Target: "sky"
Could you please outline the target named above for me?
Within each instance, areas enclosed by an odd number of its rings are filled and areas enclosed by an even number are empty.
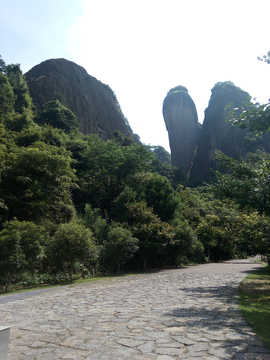
[[[41,62],[53,58],[64,58],[84,67],[89,74],[111,87],[115,93],[125,116],[128,120],[134,133],[138,134],[145,145],[160,145],[170,152],[168,136],[162,113],[162,105],[168,91],[175,86],[182,85],[186,87],[197,108],[199,122],[203,123],[205,109],[207,108],[213,86],[219,81],[231,81],[237,86],[248,92],[259,101],[267,102],[270,96],[270,66],[257,60],[257,56],[262,56],[270,50],[269,40],[270,36],[269,22],[270,4],[268,0],[143,0],[0,0],[0,53],[6,64],[19,63],[24,73]]]

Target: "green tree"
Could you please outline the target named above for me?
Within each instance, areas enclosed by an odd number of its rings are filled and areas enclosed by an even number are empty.
[[[31,220],[35,222],[42,222],[49,220],[58,223],[67,221],[73,216],[74,210],[71,195],[71,188],[75,186],[76,176],[70,166],[72,160],[65,149],[49,146],[43,143],[36,143],[27,148],[14,147],[10,149],[9,153],[5,155],[4,164],[1,174],[0,185],[0,197],[5,203],[8,209],[0,211],[0,216],[7,220],[10,220],[15,217],[21,220]]]
[[[225,162],[225,166],[230,169],[230,175],[226,179],[219,173],[217,191],[223,196],[232,197],[232,193],[235,193],[235,188],[238,183],[241,186],[235,200],[244,208],[248,209],[250,213],[242,215],[246,220],[240,230],[240,234],[244,234],[245,241],[242,239],[249,249],[252,248],[263,254],[270,253],[268,226],[270,210],[269,201],[270,167],[270,155],[257,150],[255,155],[250,154],[247,158],[240,162],[234,163],[220,154],[217,155],[221,158],[221,162]],[[266,104],[254,103],[249,100],[249,102],[244,103],[241,109],[232,109],[229,121],[243,129],[247,128],[258,137],[258,133],[264,133],[270,130],[270,101]],[[270,51],[262,57],[258,57],[259,60],[270,64]]]
[[[104,240],[108,237],[107,236],[109,229],[109,225],[107,220],[103,218],[100,209],[92,209],[91,205],[90,204],[86,204],[84,213],[83,218],[83,224],[92,231],[96,240],[99,245],[103,245]]]
[[[180,205],[175,216],[177,218],[183,220],[187,220],[192,229],[195,230],[197,226],[200,222],[202,217],[207,213],[205,206],[205,201],[197,189],[184,188],[184,185],[179,185],[176,191],[180,199]]]
[[[227,199],[220,200],[211,190],[211,188],[193,189],[184,189],[180,187],[181,206],[177,216],[183,221],[187,220],[192,228],[197,234],[200,239],[198,231],[204,227],[205,233],[209,232],[206,228],[211,226],[215,227],[212,235],[216,233],[216,238],[213,238],[213,242],[210,246],[211,256],[212,260],[218,260],[220,261],[234,257],[236,254],[236,241],[237,235],[234,230],[236,226],[236,219],[239,214],[239,208],[234,202]],[[208,256],[208,241],[204,235],[204,241],[202,241],[205,247],[206,256]],[[177,222],[175,221],[171,223],[175,226],[177,226]]]
[[[170,181],[174,189],[176,189],[180,183],[182,183],[186,182],[186,178],[183,174],[181,169],[171,165],[171,164],[161,161],[157,159],[154,159],[151,164],[152,170],[154,172],[156,172],[165,177]]]
[[[30,126],[23,127],[21,131],[13,133],[13,140],[16,145],[20,147],[27,147],[43,140],[43,129],[33,122]]]
[[[7,116],[11,116],[14,110],[15,99],[12,87],[10,84],[7,76],[1,73],[0,74],[0,122],[3,122],[6,118]]]
[[[243,102],[242,106],[239,108],[234,108],[232,104],[228,104],[227,107],[230,111],[230,116],[228,120],[232,125],[238,125],[242,129],[248,128],[252,132],[257,132],[264,133],[270,130],[270,101],[266,104],[262,104],[258,102],[255,103],[251,101],[251,96],[247,101]],[[270,64],[270,50],[267,54],[262,57],[258,57],[258,60]]]
[[[5,74],[6,72],[6,65],[4,59],[3,61],[1,54],[0,56],[0,73]]]
[[[250,132],[260,133],[264,133],[270,130],[270,103],[264,104],[258,103],[260,102],[253,103],[250,98],[248,101],[244,102],[240,108],[233,108],[233,104],[229,104],[226,109],[229,109],[230,116],[228,120],[232,125],[238,125],[242,129],[248,128]]]
[[[107,238],[105,244],[105,252],[107,256],[111,262],[117,265],[118,273],[120,275],[121,266],[125,265],[126,260],[133,257],[134,253],[138,250],[138,244],[137,246],[139,240],[133,236],[131,231],[122,227],[121,224],[113,223],[110,227]]]
[[[105,216],[115,220],[115,200],[123,190],[128,180],[137,173],[145,171],[152,156],[147,146],[139,145],[122,146],[114,140],[104,142],[96,136],[89,136],[89,148],[84,154],[84,168],[82,189],[87,193],[87,202],[92,204],[93,206],[102,210]]]
[[[30,110],[31,112],[32,106],[32,100],[30,96],[27,84],[22,72],[19,64],[10,64],[5,67],[6,73],[13,90],[15,97],[15,105],[14,105],[16,113],[23,114],[25,111]]]
[[[173,219],[176,210],[179,205],[180,199],[167,178],[155,173],[145,172],[135,174],[135,175],[128,180],[128,184],[120,194],[116,200],[115,203],[120,221],[126,221],[127,216],[127,206],[135,202],[146,202],[147,206],[152,208],[154,213],[159,216],[162,221],[169,221]]]
[[[75,222],[68,223],[59,225],[58,229],[52,238],[49,247],[51,262],[54,269],[62,271],[67,271],[69,275],[69,279],[71,284],[75,264],[79,263],[84,265],[88,268],[97,261],[98,255],[98,250],[91,230]]]
[[[251,213],[243,213],[238,216],[236,220],[238,224],[237,229],[236,227],[237,233],[238,247],[241,252],[249,255],[253,255],[259,253],[263,255],[270,255],[270,223],[269,216],[261,215],[255,211]]]
[[[113,133],[113,138],[115,141],[123,146],[131,146],[129,145],[134,144],[134,141],[128,136],[123,135],[120,131],[116,130]]]
[[[269,251],[269,241],[261,240],[268,237],[267,228],[263,219],[266,215],[268,221],[270,206],[269,200],[270,168],[270,160],[269,155],[257,150],[255,154],[248,154],[244,160],[238,161],[232,159],[219,152],[217,153],[216,158],[223,167],[229,170],[227,174],[217,172],[217,180],[212,188],[218,196],[225,198],[229,198],[239,204],[241,208],[246,210],[248,213],[237,217],[242,219],[239,229],[240,246],[243,251],[243,243],[247,250],[251,248],[264,253]],[[229,122],[234,125],[238,125],[242,129],[250,128],[248,129],[256,135],[270,130],[270,104],[253,103],[250,98],[239,108],[233,108],[233,104],[229,104],[227,108],[231,108]],[[269,64],[269,53],[258,59]],[[256,244],[265,244],[261,248],[254,245],[254,240]],[[247,225],[243,218],[247,221]]]
[[[206,216],[203,221],[199,224],[196,230],[199,239],[204,245],[207,248],[208,260],[210,263],[210,248],[211,246],[215,246],[217,244],[218,238],[222,236],[222,230],[218,227],[219,221],[219,220],[218,216],[214,215],[206,215]]]
[[[213,191],[219,196],[223,198],[228,198],[233,200],[240,205],[241,209],[256,210],[260,213],[270,214],[269,188],[270,190],[270,160],[269,155],[264,153],[260,157],[260,152],[256,158],[255,158],[250,155],[244,160],[236,160],[228,157],[221,152],[219,150],[216,155],[216,160],[220,163],[222,167],[229,169],[229,173],[224,174],[220,172],[216,172],[217,178],[217,182],[212,187]]]
[[[177,207],[178,207],[180,200],[173,188],[169,180],[165,177],[158,174],[153,174],[149,173],[143,175],[140,182],[136,187],[136,191],[138,195],[138,201],[145,201],[148,207],[152,207],[155,214],[159,216],[162,221],[168,221],[173,219]]]
[[[42,125],[47,124],[52,126],[63,130],[69,134],[72,130],[76,130],[80,127],[76,117],[73,112],[61,104],[59,100],[52,100],[47,103],[45,108],[35,119],[37,123]]]
[[[172,259],[172,263],[177,267],[178,264],[187,261],[199,262],[203,261],[203,252],[204,248],[200,241],[198,241],[196,233],[189,224],[187,220],[180,221],[178,220],[177,225],[173,224],[174,226],[174,232],[175,234],[172,242],[169,243],[167,252],[169,257]]]
[[[147,263],[151,258],[156,259],[166,251],[166,247],[169,243],[173,241],[174,236],[174,232],[172,227],[167,223],[162,221],[158,216],[154,214],[151,208],[147,207],[146,203],[142,202],[138,202],[128,206],[130,230],[132,231],[133,236],[139,240],[138,245],[139,246],[138,255],[145,271],[147,267]]]
[[[20,66],[12,64],[13,65],[8,65],[1,69],[0,70],[0,122],[4,123],[6,129],[14,132],[19,132],[23,129],[32,125],[33,124],[32,115],[32,102],[25,79],[24,78],[20,69]]]
[[[44,256],[44,247],[48,239],[48,235],[43,227],[37,225],[31,222],[13,220],[4,224],[4,228],[0,233],[0,277],[5,286],[5,292],[7,292],[11,282],[15,276],[18,276],[27,271],[33,272],[40,268],[42,260]]]

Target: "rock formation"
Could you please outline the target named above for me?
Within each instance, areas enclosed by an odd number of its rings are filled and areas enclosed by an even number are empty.
[[[104,84],[88,74],[85,69],[70,61],[63,59],[52,59],[43,62],[33,68],[25,74],[30,94],[36,107],[39,111],[43,110],[46,102],[57,98],[77,116],[77,119],[80,124],[80,130],[84,133],[94,133],[104,140],[111,138],[114,130],[118,130],[125,135],[131,136],[138,144],[138,138],[133,134],[131,129],[124,117],[115,95],[108,85]]]
[[[199,177],[205,181],[209,179],[210,175],[211,169],[216,167],[213,158],[213,156],[216,150],[220,150],[226,155],[237,159],[246,155],[250,150],[247,141],[248,130],[241,130],[239,127],[231,125],[226,121],[230,113],[225,108],[229,103],[233,103],[235,107],[241,107],[243,101],[247,100],[249,94],[237,87],[231,82],[217,83],[212,90],[212,94],[207,108],[205,111],[205,117],[196,155],[190,176],[192,178]]]
[[[171,89],[164,100],[163,105],[163,115],[169,135],[169,139],[171,152],[172,165],[180,168],[185,175],[189,172],[193,159],[198,140],[198,118],[195,105],[186,88],[182,86],[178,86],[178,87]]]

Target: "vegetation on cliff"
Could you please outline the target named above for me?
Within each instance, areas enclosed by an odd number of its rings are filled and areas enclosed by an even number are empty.
[[[168,91],[167,96],[173,93],[182,91],[188,93],[188,89],[184,86],[181,85],[177,86],[173,88]]]

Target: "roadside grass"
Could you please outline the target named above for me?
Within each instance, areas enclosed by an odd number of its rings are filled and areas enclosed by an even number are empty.
[[[161,270],[159,269],[150,269],[152,270],[147,270],[127,271],[120,274],[114,273],[107,274],[103,275],[98,273],[93,278],[92,276],[86,277],[82,277],[74,279],[71,284],[68,280],[55,283],[45,282],[41,284],[40,283],[34,284],[36,285],[11,284],[7,293],[4,290],[4,286],[0,287],[0,295],[7,295],[26,292],[48,288],[51,288],[65,286],[71,286],[82,283],[92,282],[104,280],[108,280],[117,277],[125,277],[135,275],[154,273]],[[182,266],[178,266],[177,270],[178,269]]]
[[[75,280],[73,280],[71,284],[68,280],[67,282],[62,282],[58,284],[48,284],[40,285],[24,286],[20,285],[22,286],[11,285],[11,286],[8,292],[4,292],[4,286],[2,289],[0,285],[0,296],[3,295],[9,295],[13,294],[20,293],[37,290],[48,288],[51,288],[65,286],[71,286],[82,283],[93,282],[109,279],[116,277],[122,277],[141,274],[139,273],[125,273],[118,275],[113,274],[109,275],[97,275],[94,277],[82,278]]]
[[[5,295],[9,295],[13,294],[26,292],[36,290],[38,290],[46,288],[51,288],[56,287],[63,286],[63,284],[55,284],[57,285],[50,284],[47,284],[43,285],[37,286],[21,287],[11,286],[7,293],[6,291],[5,293],[4,288],[0,288],[0,296]]]
[[[267,266],[251,274],[245,278],[240,286],[240,308],[249,325],[258,336],[266,344],[269,349],[270,347],[270,270],[269,266]]]

